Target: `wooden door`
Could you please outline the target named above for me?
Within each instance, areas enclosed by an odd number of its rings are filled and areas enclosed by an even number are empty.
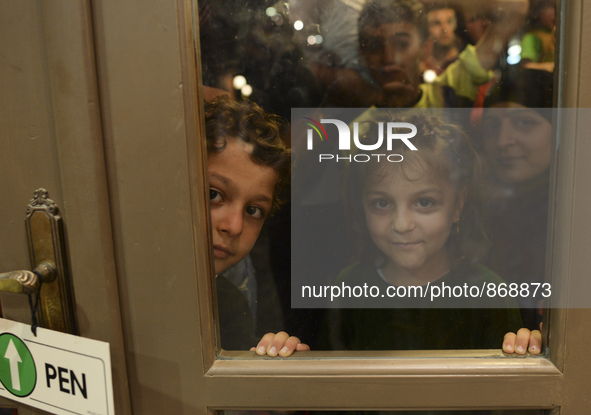
[[[117,413],[156,414],[164,413],[203,414],[218,410],[328,410],[475,409],[545,409],[565,414],[582,414],[588,406],[586,383],[590,369],[585,355],[591,318],[588,309],[553,310],[551,314],[549,356],[540,358],[506,358],[497,350],[440,353],[364,352],[312,352],[289,359],[261,359],[248,352],[217,351],[207,208],[207,190],[200,93],[198,86],[197,4],[187,0],[71,2],[49,1],[1,2],[2,74],[1,206],[2,271],[28,268],[23,210],[36,188],[44,187],[60,207],[65,226],[80,336],[108,341],[111,345]],[[586,159],[591,153],[585,138],[586,118],[576,117],[560,124],[561,143],[557,155],[552,273],[571,293],[587,289],[590,195]],[[584,76],[589,61],[584,40],[590,36],[584,22],[591,18],[581,0],[561,3],[559,102],[566,107],[588,107],[590,85]],[[4,294],[2,300],[5,317],[29,323],[27,300]],[[38,413],[21,407],[18,413]],[[6,408],[14,403],[1,401]]]

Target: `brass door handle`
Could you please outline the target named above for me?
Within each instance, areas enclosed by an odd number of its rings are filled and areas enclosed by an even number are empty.
[[[0,291],[3,292],[33,294],[37,292],[42,283],[52,282],[57,277],[57,271],[55,266],[52,262],[44,261],[37,266],[33,271],[24,270],[16,271],[0,274]]]
[[[30,261],[33,271],[16,271],[0,274],[0,292],[21,293],[39,293],[37,318],[40,327],[75,334],[76,329],[73,298],[70,285],[66,255],[64,234],[62,220],[58,214],[59,208],[48,196],[47,190],[40,188],[35,191],[33,198],[26,207],[25,227],[28,240]]]

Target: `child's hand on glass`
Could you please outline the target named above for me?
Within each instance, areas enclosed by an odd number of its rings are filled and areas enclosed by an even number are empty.
[[[277,333],[266,333],[256,347],[253,347],[249,350],[253,351],[262,356],[267,355],[273,357],[277,356],[284,357],[288,357],[292,355],[294,351],[309,351],[310,347],[300,341],[300,339],[294,336],[290,336],[286,332],[282,331]]]
[[[542,341],[541,330],[542,326],[540,323],[540,330],[535,330],[531,331],[526,328],[522,328],[516,333],[510,332],[505,334],[502,349],[504,353],[511,354],[515,353],[523,356],[528,351],[530,353],[535,355],[541,353]]]

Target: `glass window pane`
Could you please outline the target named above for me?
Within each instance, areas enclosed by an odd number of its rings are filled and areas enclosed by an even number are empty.
[[[199,0],[199,16],[202,70],[209,142],[213,240],[221,342],[224,349],[244,350],[254,346],[265,333],[285,330],[315,349],[430,349],[501,348],[504,331],[521,328],[538,329],[542,319],[547,248],[550,168],[555,152],[554,78],[556,6],[553,1],[498,1],[460,1],[451,6],[446,2],[411,0],[355,0],[254,2],[246,0]],[[466,160],[449,159],[435,148],[431,155],[416,142],[420,161],[434,167],[417,172],[438,193],[451,186],[444,202],[431,196],[401,203],[399,192],[374,202],[373,209],[391,214],[381,243],[366,206],[360,221],[353,221],[343,191],[349,169],[346,157],[359,156],[341,145],[341,127],[329,120],[340,120],[353,138],[355,121],[377,121],[372,108],[454,109],[452,116],[442,116],[463,130],[474,158],[470,185],[478,190],[468,193],[466,185],[440,172],[461,167]],[[487,305],[447,307],[443,310],[412,306],[402,310],[374,303],[334,310],[325,294],[306,304],[296,304],[304,286],[335,287],[353,273],[360,282],[378,281],[384,289],[442,283],[457,275],[472,275],[465,283],[494,282],[515,303],[501,307]],[[272,137],[275,156],[254,156],[261,143],[240,135],[249,128]],[[293,151],[292,184],[279,190],[275,183],[283,183],[280,142]],[[325,148],[315,166],[308,163],[310,142]],[[402,174],[389,173],[395,189],[403,187]],[[440,227],[435,248],[426,242],[422,232],[431,236]],[[405,205],[416,216],[402,223]],[[445,220],[428,222],[442,207]],[[362,187],[357,199],[367,198],[367,188]],[[489,241],[474,243],[475,233]],[[271,116],[252,117],[260,109]],[[538,296],[521,295],[537,288]],[[295,275],[306,274],[306,285]],[[422,231],[417,218],[426,221]],[[250,126],[241,121],[254,120]]]

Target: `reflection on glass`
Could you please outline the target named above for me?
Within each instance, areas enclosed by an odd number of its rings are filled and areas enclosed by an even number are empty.
[[[508,284],[544,283],[547,211],[552,137],[551,114],[541,108],[551,108],[554,61],[555,5],[553,1],[532,2],[528,11],[528,1],[459,1],[454,3],[416,0],[300,0],[264,2],[241,0],[198,0],[202,71],[206,102],[220,95],[257,103],[267,114],[276,114],[294,125],[302,121],[291,117],[293,108],[317,108],[319,125],[323,109],[367,108],[468,108],[467,137],[483,164],[483,175],[479,177],[479,191],[484,194],[479,224],[457,220],[471,202],[455,182],[440,183],[439,189],[451,186],[452,205],[428,197],[419,202],[423,211],[438,203],[447,208],[447,216],[435,224],[451,232],[438,239],[446,252],[450,245],[484,246],[466,235],[483,233],[490,239],[490,249],[477,260]],[[421,349],[501,347],[504,331],[513,331],[522,326],[535,330],[541,321],[539,301],[518,301],[519,313],[500,316],[496,310],[450,310],[443,313],[419,309],[390,316],[396,309],[380,313],[375,309],[327,311],[323,305],[306,308],[292,308],[291,259],[292,240],[314,266],[309,276],[322,284],[331,284],[356,261],[354,244],[362,239],[347,240],[352,222],[346,215],[342,192],[344,170],[317,173],[331,190],[318,193],[319,186],[298,186],[302,175],[313,175],[301,158],[295,162],[293,192],[271,190],[271,200],[282,199],[287,202],[272,215],[264,206],[265,215],[248,234],[249,242],[232,256],[232,267],[216,267],[222,348],[244,350],[256,345],[263,334],[285,330],[316,349]],[[380,224],[371,211],[388,211],[390,202],[380,201],[365,206],[361,222],[370,236],[368,246],[386,254],[379,233]],[[411,284],[399,273],[387,273],[408,259],[385,262],[367,273],[388,285]],[[443,255],[433,273],[460,270],[452,264],[467,260],[468,253]],[[306,145],[306,136],[281,132],[278,139],[295,152]],[[217,213],[224,193],[212,182],[212,215]],[[526,110],[521,116],[495,115],[493,109],[516,107]],[[244,233],[258,205],[250,204],[242,212]],[[424,171],[424,180],[432,184],[443,177],[438,170]],[[214,258],[231,254],[217,241],[214,228]],[[249,184],[262,192],[266,184],[248,172]],[[232,161],[221,168],[225,173],[249,163]],[[306,218],[303,225],[292,229],[291,215]],[[348,249],[335,249],[333,240],[349,241]],[[484,321],[490,322],[485,334],[473,328]],[[379,330],[382,340],[369,339],[369,331]],[[470,333],[468,341],[456,341],[459,333]],[[224,157],[224,151],[209,162],[211,166]],[[229,291],[234,292],[230,300],[219,298]],[[392,176],[396,189],[405,184]],[[393,340],[393,333],[401,327],[405,329]],[[459,164],[442,158],[436,163]],[[237,131],[221,135],[236,138]]]

